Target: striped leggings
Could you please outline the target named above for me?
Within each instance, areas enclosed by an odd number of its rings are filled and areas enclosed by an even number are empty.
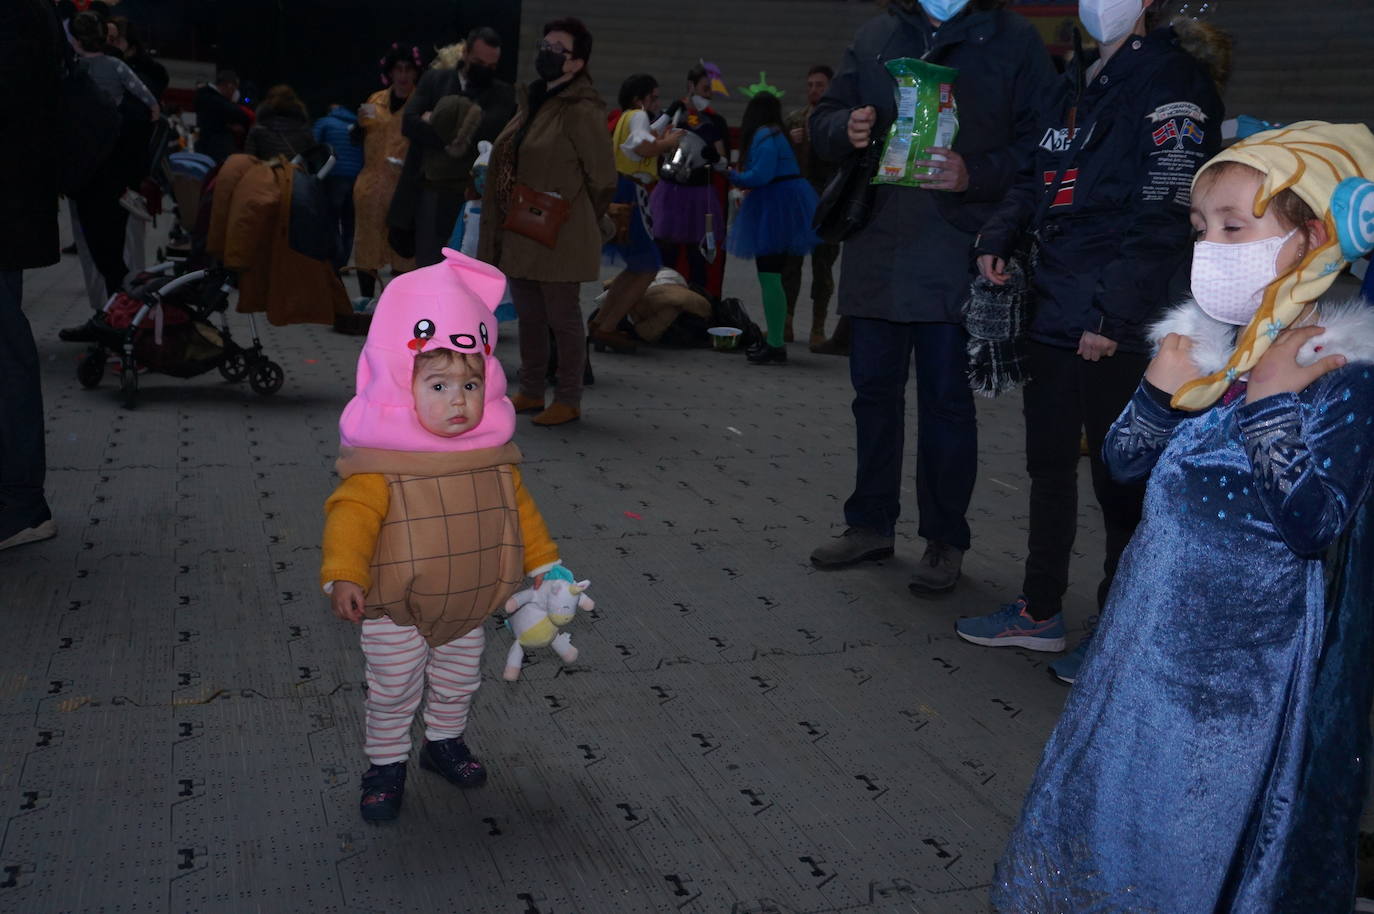
[[[426,738],[431,741],[460,737],[465,731],[472,698],[481,681],[480,661],[486,637],[481,626],[467,635],[432,649],[414,627],[399,627],[387,617],[362,621],[361,643],[366,661],[366,754],[374,765],[384,765],[407,760],[411,747],[410,729],[424,689]]]

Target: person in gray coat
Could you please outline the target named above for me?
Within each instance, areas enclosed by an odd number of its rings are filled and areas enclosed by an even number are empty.
[[[942,593],[955,587],[971,537],[966,513],[976,476],[977,431],[960,310],[974,274],[972,252],[975,234],[1032,155],[1042,107],[1053,101],[1056,74],[1050,57],[1033,25],[993,0],[890,0],[885,11],[861,27],[826,95],[810,116],[813,153],[836,163],[885,137],[884,126],[896,117],[895,82],[883,64],[894,58],[921,58],[959,71],[953,88],[960,124],[952,149],[935,149],[923,164],[938,169],[922,187],[878,186],[869,224],[843,245],[838,312],[852,319],[851,366],[858,451],[855,489],[845,504],[846,531],[811,555],[816,567],[833,568],[891,556],[900,504],[906,385],[914,362],[917,385],[917,500],[920,534],[928,543],[910,588],[916,594]]]

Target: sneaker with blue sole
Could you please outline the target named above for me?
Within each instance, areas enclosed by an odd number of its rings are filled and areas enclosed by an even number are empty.
[[[1081,666],[1085,659],[1094,633],[1090,631],[1086,634],[1069,654],[1052,662],[1049,666],[1050,675],[1061,683],[1071,685],[1075,683]]]
[[[1049,619],[1041,621],[1030,617],[1025,597],[1019,597],[1016,601],[1004,605],[997,611],[987,615],[961,618],[956,623],[956,633],[964,640],[978,645],[994,647],[1019,647],[1042,652],[1059,652],[1064,650],[1066,643],[1062,614],[1056,614]]]

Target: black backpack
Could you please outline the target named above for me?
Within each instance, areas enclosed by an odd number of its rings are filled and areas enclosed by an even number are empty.
[[[59,189],[64,196],[72,197],[80,193],[108,158],[120,134],[122,118],[118,106],[96,85],[80,58],[69,61],[61,81],[59,99],[61,112],[58,138],[59,170]]]
[[[751,348],[764,342],[766,337],[761,328],[749,318],[740,299],[731,297],[713,301],[713,319],[716,326],[734,327],[743,331],[736,348],[743,349]]]

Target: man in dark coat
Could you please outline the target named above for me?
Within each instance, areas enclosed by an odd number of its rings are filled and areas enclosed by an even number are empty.
[[[975,0],[962,4],[892,0],[885,12],[861,27],[827,93],[809,121],[814,152],[836,162],[871,142],[884,142],[883,127],[896,116],[895,83],[883,64],[893,58],[919,58],[959,70],[953,89],[960,122],[953,148],[927,164],[939,170],[924,187],[878,186],[870,223],[843,245],[838,312],[851,318],[851,364],[858,451],[855,489],[844,505],[847,528],[842,536],[812,553],[814,565],[838,567],[892,555],[901,484],[906,383],[914,360],[917,384],[917,497],[920,534],[928,544],[910,587],[917,594],[944,592],[954,587],[971,537],[966,514],[976,475],[977,431],[960,310],[973,275],[971,250],[976,233],[1034,150],[1041,105],[1050,98],[1056,72],[1036,30],[1025,19],[1000,8],[1001,0]],[[944,13],[948,21],[937,19],[928,8]]]
[[[21,178],[7,183],[5,207],[0,207],[0,391],[0,550],[52,537],[57,532],[44,494],[45,461],[44,428],[38,353],[29,323],[22,310],[22,270],[55,264],[60,258],[58,211],[58,156],[33,154],[34,149],[51,150],[59,146],[60,78],[65,57],[61,32],[51,0],[10,0],[0,5],[0,92],[11,98],[24,98],[27,104],[0,112],[0,135],[25,138],[26,142],[0,142],[0,173]]]
[[[413,232],[416,266],[434,265],[442,260],[441,250],[449,238],[464,203],[467,186],[479,141],[493,141],[517,110],[514,86],[495,77],[501,54],[500,34],[489,27],[476,28],[466,38],[463,62],[455,69],[432,68],[425,73],[404,107],[401,131],[411,142],[387,220],[392,229]],[[460,168],[443,170],[448,175],[461,174],[461,180],[447,179],[441,183],[428,182],[422,175],[425,156],[444,156],[446,143],[430,124],[436,106],[443,97],[458,94],[467,95],[482,111],[481,120]]]
[[[253,120],[237,102],[239,78],[233,70],[221,70],[217,75],[215,85],[202,86],[195,92],[195,109],[199,136],[196,143],[196,151],[209,156],[219,164],[238,149],[231,129],[237,126],[245,135]]]

